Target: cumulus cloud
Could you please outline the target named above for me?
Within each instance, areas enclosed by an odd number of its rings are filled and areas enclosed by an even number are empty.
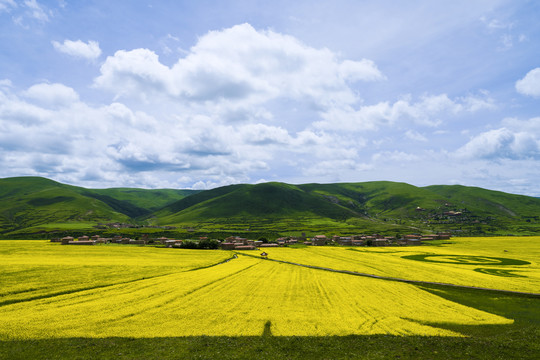
[[[137,49],[129,51],[119,51],[113,56],[108,57],[101,68],[101,75],[95,79],[95,86],[108,90],[119,96],[134,97],[159,94],[186,101],[214,102],[237,101],[259,103],[282,97],[307,98],[320,104],[341,103],[350,103],[358,100],[348,84],[352,82],[382,80],[384,77],[373,62],[363,59],[358,61],[348,60],[343,61],[335,54],[327,49],[316,49],[308,46],[293,37],[270,31],[258,31],[248,24],[243,24],[219,31],[212,31],[201,37],[196,44],[189,50],[188,54],[171,67],[163,65],[153,51],[146,49]]]
[[[249,124],[242,127],[241,130],[241,136],[247,143],[259,145],[286,144],[291,144],[292,139],[289,135],[288,131],[280,127],[269,126],[264,124]]]
[[[527,73],[524,78],[517,81],[515,85],[516,91],[524,95],[532,96],[536,97],[540,96],[540,68],[535,68]]]
[[[60,83],[39,83],[20,91],[8,80],[0,80],[0,165],[4,176],[23,174],[40,175],[88,186],[129,186],[205,188],[265,178],[305,182],[306,176],[312,181],[362,181],[358,173],[371,177],[401,176],[395,172],[396,165],[405,164],[421,173],[425,164],[427,149],[420,155],[415,152],[413,141],[396,141],[400,136],[421,143],[425,150],[431,145],[427,137],[435,129],[454,133],[448,119],[495,108],[495,102],[487,92],[463,97],[450,97],[445,94],[410,95],[389,101],[364,102],[362,92],[381,85],[368,82],[385,81],[385,76],[370,59],[345,59],[328,49],[310,47],[294,37],[268,30],[257,30],[247,24],[204,34],[187,52],[180,52],[176,63],[166,65],[154,51],[149,49],[120,50],[105,59],[93,81],[93,91],[105,90],[111,96],[107,102],[90,105],[72,88]],[[497,150],[478,153],[483,141],[499,142],[508,149],[507,157],[522,158],[533,156],[538,138],[528,134],[539,133],[532,121],[525,123],[508,118],[503,126],[512,136],[488,134],[474,137],[461,153],[475,153],[477,157],[494,158]],[[99,44],[92,52],[92,42],[68,41],[53,44],[58,51],[88,59],[97,59],[100,55]]]
[[[52,107],[61,106],[66,106],[78,101],[79,97],[75,90],[62,84],[57,83],[53,84],[41,83],[32,86],[23,93],[28,98],[34,100],[38,103],[43,105]]]
[[[55,49],[60,52],[68,55],[89,60],[96,60],[101,54],[101,50],[98,42],[94,41],[90,41],[86,43],[80,40],[73,41],[65,39],[63,43],[60,43],[56,41],[51,41]]]
[[[170,94],[174,92],[169,68],[159,62],[158,55],[151,51],[146,49],[135,49],[137,50],[127,51],[121,50],[116,52],[114,56],[108,58],[101,67],[101,75],[95,79],[94,86],[115,92],[118,97],[124,96],[129,97],[148,93],[155,90],[163,94]]]
[[[273,160],[274,153],[267,150],[269,146],[290,147],[293,139],[284,128],[257,123],[222,124],[210,115],[190,115],[176,122],[164,122],[145,112],[135,110],[120,102],[114,102],[108,105],[90,106],[80,101],[75,90],[61,84],[37,84],[18,94],[7,81],[2,81],[6,86],[0,88],[0,147],[2,155],[0,163],[4,176],[23,174],[49,176],[64,181],[99,181],[101,185],[110,181],[111,185],[158,186],[189,187],[202,178],[206,184],[222,185],[229,183],[249,180],[248,173],[269,170],[268,159]],[[180,185],[179,180],[188,183]]]
[[[540,138],[537,134],[526,132],[512,130],[504,127],[497,129],[491,130],[480,134],[473,138],[456,152],[457,156],[463,158],[478,158],[494,160],[499,159],[540,159]]]
[[[352,106],[344,106],[332,108],[322,115],[323,120],[313,123],[316,128],[350,131],[369,130],[375,130],[382,126],[392,125],[399,121],[411,120],[418,125],[435,127],[441,124],[443,116],[454,115],[465,112],[473,112],[485,109],[493,109],[494,107],[492,99],[484,95],[480,97],[470,96],[452,100],[446,94],[422,96],[418,101],[414,102],[408,97],[398,100],[392,104],[388,102],[382,102],[372,105],[365,105],[356,109]]]

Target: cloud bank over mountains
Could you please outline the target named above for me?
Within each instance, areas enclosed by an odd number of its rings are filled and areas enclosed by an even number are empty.
[[[509,106],[498,94],[480,87],[461,92],[415,91],[387,96],[384,91],[393,85],[396,76],[388,62],[365,57],[349,56],[327,47],[313,45],[290,34],[270,28],[241,23],[201,34],[183,50],[160,50],[162,46],[122,49],[100,46],[101,40],[49,40],[58,62],[70,61],[86,71],[86,77],[74,82],[63,76],[23,84],[9,78],[0,81],[0,154],[1,176],[40,175],[70,183],[98,187],[125,186],[191,188],[208,188],[233,183],[277,180],[295,183],[382,180],[404,181],[419,185],[442,183],[462,183],[531,194],[540,194],[540,188],[519,186],[540,173],[532,169],[540,157],[540,128],[538,114],[508,116]],[[540,68],[531,68],[525,76],[512,78],[507,86],[515,91],[512,96],[533,101],[540,95]],[[10,1],[0,3],[0,12],[13,12],[16,8]],[[478,24],[491,24],[490,31],[498,31],[497,23],[479,19]],[[525,166],[528,170],[510,178],[507,174]],[[181,38],[168,34],[167,38],[179,43]],[[69,38],[93,38],[79,34]]]

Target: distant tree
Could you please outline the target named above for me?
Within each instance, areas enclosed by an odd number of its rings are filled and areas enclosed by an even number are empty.
[[[219,244],[217,240],[208,239],[204,239],[204,240],[199,241],[198,248],[201,249],[217,249]]]
[[[265,237],[259,237],[258,240],[264,242],[262,243],[267,243],[269,242],[267,238]]]
[[[193,241],[183,241],[183,242],[180,247],[180,248],[189,249],[198,249],[199,247],[197,243]]]

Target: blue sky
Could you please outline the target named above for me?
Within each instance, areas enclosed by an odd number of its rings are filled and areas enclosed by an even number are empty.
[[[460,184],[540,197],[540,16],[540,4],[535,1],[223,1],[83,1],[0,0],[0,177],[35,175],[85,187],[208,188],[229,184],[280,181],[291,183],[327,182],[400,181],[420,186],[436,184]]]

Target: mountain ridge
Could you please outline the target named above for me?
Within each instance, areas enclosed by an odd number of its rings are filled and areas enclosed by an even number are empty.
[[[42,177],[15,177],[0,179],[0,236],[41,232],[73,231],[80,228],[93,229],[99,224],[108,223],[134,224],[140,227],[167,227],[199,229],[203,231],[246,229],[270,230],[281,233],[290,229],[345,232],[365,229],[369,231],[400,231],[415,230],[419,232],[451,230],[468,234],[489,234],[508,233],[535,234],[540,228],[540,198],[460,185],[434,185],[419,187],[402,182],[380,181],[349,183],[326,183],[290,184],[279,182],[270,182],[258,184],[234,184],[208,190],[123,188],[93,189],[64,184]]]

